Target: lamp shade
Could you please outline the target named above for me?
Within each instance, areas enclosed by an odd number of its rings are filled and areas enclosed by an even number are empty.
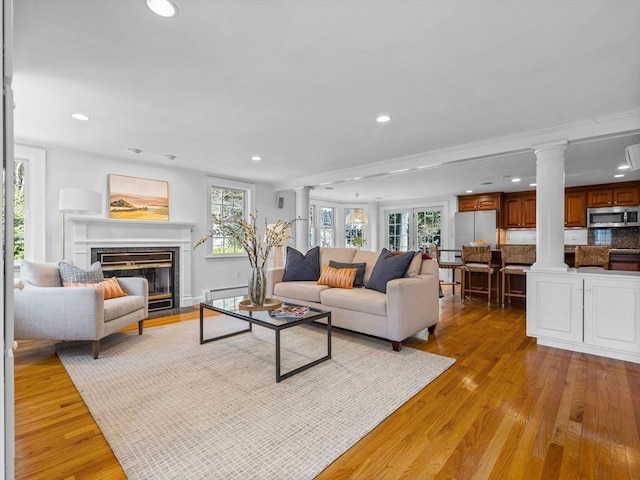
[[[353,208],[347,216],[345,220],[345,225],[365,225],[368,223],[368,219],[365,213],[364,214],[364,209],[358,208]]]
[[[66,213],[85,214],[100,214],[102,211],[102,195],[98,192],[84,189],[66,188],[60,189],[59,202],[59,210]]]

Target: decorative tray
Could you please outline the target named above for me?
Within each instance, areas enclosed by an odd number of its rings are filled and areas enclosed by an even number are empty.
[[[240,301],[238,308],[241,310],[250,311],[269,311],[277,309],[283,305],[281,301],[276,299],[266,298],[263,305],[253,305],[249,299]]]

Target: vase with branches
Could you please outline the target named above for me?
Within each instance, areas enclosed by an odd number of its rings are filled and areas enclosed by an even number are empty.
[[[263,305],[265,300],[266,282],[265,268],[269,255],[273,248],[285,242],[291,227],[298,219],[288,221],[278,220],[270,225],[265,218],[264,236],[258,229],[258,210],[249,214],[249,219],[238,216],[227,217],[213,216],[213,227],[192,245],[194,249],[205,243],[209,239],[222,236],[231,238],[244,249],[248,256],[251,267],[249,278],[249,296],[253,305]]]

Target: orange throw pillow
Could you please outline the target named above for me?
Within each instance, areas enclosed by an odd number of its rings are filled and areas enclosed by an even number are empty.
[[[357,268],[336,268],[325,265],[322,268],[321,276],[317,282],[318,285],[327,285],[333,287],[351,289],[353,288],[353,284],[358,270]]]
[[[98,283],[65,282],[64,287],[96,288],[101,288],[104,293],[104,300],[121,297],[127,295],[122,289],[119,284],[116,277],[112,277],[108,279]]]

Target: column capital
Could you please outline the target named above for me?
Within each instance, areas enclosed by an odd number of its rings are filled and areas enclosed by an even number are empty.
[[[555,140],[557,141],[552,141],[539,144],[532,145],[531,148],[537,156],[540,153],[551,151],[565,151],[568,145],[568,140]]]

